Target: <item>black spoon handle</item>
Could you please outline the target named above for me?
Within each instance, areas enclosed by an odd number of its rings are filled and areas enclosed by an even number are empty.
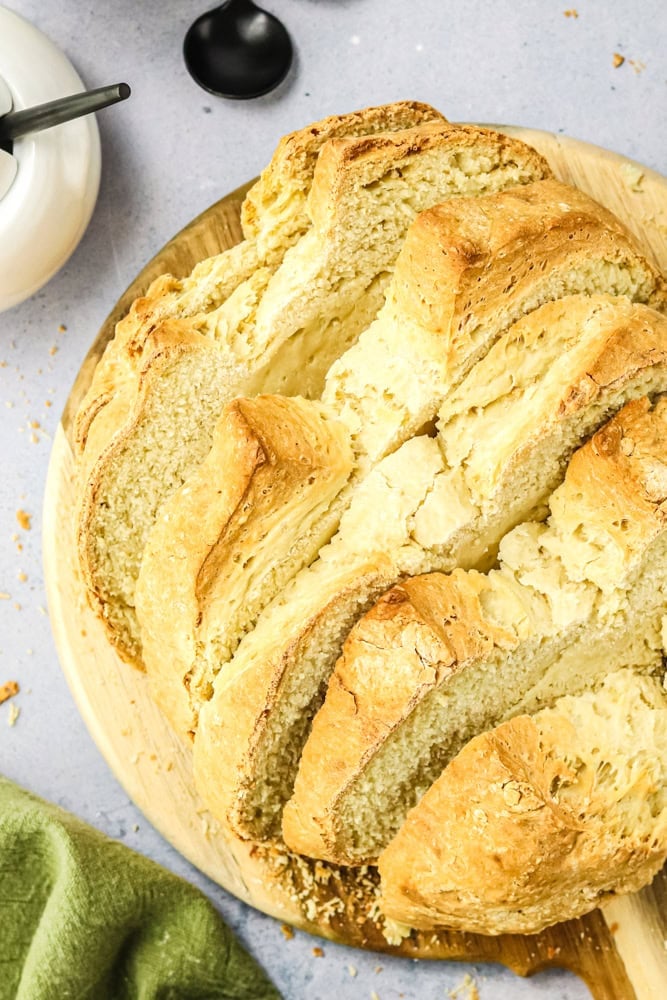
[[[0,142],[17,139],[29,133],[43,130],[93,112],[128,98],[131,92],[130,88],[125,82],[115,85],[101,88],[65,97],[24,110],[8,113],[0,119]]]

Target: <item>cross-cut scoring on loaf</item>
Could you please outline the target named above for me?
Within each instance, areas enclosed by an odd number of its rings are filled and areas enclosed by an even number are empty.
[[[154,697],[177,730],[194,738],[195,774],[200,794],[233,835],[281,845],[342,865],[374,862],[448,762],[470,739],[506,717],[554,705],[576,676],[582,690],[597,688],[614,665],[651,677],[661,665],[660,588],[644,563],[648,548],[657,567],[664,565],[662,534],[653,537],[666,465],[659,450],[621,430],[618,417],[592,439],[602,459],[618,473],[619,502],[613,526],[596,527],[598,510],[582,483],[572,489],[584,440],[621,409],[638,437],[665,414],[647,401],[667,391],[665,281],[622,224],[583,193],[549,178],[549,166],[531,148],[487,129],[451,125],[430,107],[407,102],[325,121],[285,139],[242,207],[243,243],[199,265],[188,279],[160,278],[120,324],[78,416],[80,486],[79,545],[88,594],[120,655],[147,668]],[[657,834],[650,863],[611,875],[611,888],[629,890],[650,879],[666,846]],[[575,880],[560,910],[526,909],[536,924],[581,912],[582,885]],[[385,898],[390,916],[415,901],[391,876]],[[437,887],[445,864],[416,918],[433,927],[439,919]],[[470,926],[489,934],[511,927],[505,912],[487,930],[471,915]],[[472,664],[484,662],[490,689],[480,691]],[[633,460],[621,469],[614,434]],[[517,696],[499,711],[503,683]],[[635,502],[640,479],[651,513]],[[606,658],[604,641],[619,653]]]
[[[91,427],[82,463],[85,474],[79,516],[79,556],[88,593],[120,655],[138,665],[141,661],[141,637],[135,609],[135,589],[142,552],[160,506],[196,467],[211,444],[216,412],[232,397],[270,391],[319,397],[328,366],[355,341],[380,309],[385,287],[406,231],[417,212],[453,195],[494,190],[550,175],[545,160],[527,145],[489,130],[440,122],[374,136],[327,140],[317,158],[308,197],[308,213],[313,223],[271,268],[264,265],[230,291],[229,296],[211,312],[163,320],[149,333],[129,383],[117,394],[120,404],[103,406]],[[397,165],[403,173],[404,211],[387,221],[387,205],[368,187]],[[180,367],[189,384],[200,354],[203,368],[196,379],[203,405],[194,400],[178,410],[178,424],[165,418],[179,385]],[[146,451],[146,437],[151,438],[152,472],[133,499],[133,517],[126,521],[127,485]],[[482,165],[473,157],[474,173],[448,169],[453,155],[472,148],[483,155]],[[194,454],[179,441],[194,435],[201,444]],[[130,406],[119,423],[123,404]],[[306,551],[305,560],[317,553]]]

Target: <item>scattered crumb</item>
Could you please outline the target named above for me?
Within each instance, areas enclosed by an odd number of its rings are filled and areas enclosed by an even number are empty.
[[[47,609],[40,605],[37,609],[40,614],[44,616],[48,615]]]
[[[619,68],[625,61],[625,57],[619,53],[615,52],[613,55],[613,60],[612,60],[614,68]]]
[[[17,579],[21,582],[25,582],[29,579],[27,575],[24,571],[20,571],[17,575]]]
[[[15,610],[19,611],[22,609],[22,605],[20,603],[16,602],[15,602],[13,606],[15,609]]]
[[[629,59],[628,62],[633,68],[636,74],[640,74],[646,67],[646,66],[643,62],[639,60]]]
[[[348,965],[348,969],[349,975],[353,978],[357,976],[357,969],[356,967],[352,965]]]
[[[20,527],[26,531],[31,529],[31,521],[32,515],[21,509],[16,510],[16,517]]]
[[[9,600],[11,599],[11,595],[9,593],[5,592],[0,592],[0,600]]]
[[[641,191],[644,177],[644,173],[638,165],[626,161],[621,165],[620,170],[625,185],[632,191],[637,192]]]
[[[13,703],[10,706],[8,718],[8,726],[13,727],[16,723],[20,714],[20,708]]]
[[[61,323],[58,327],[58,333],[62,333],[66,332],[67,328],[66,325]]]
[[[139,828],[139,824],[135,823],[132,827],[132,831],[135,833],[139,831],[140,827]]]
[[[405,924],[385,917],[382,932],[384,938],[389,944],[397,946],[401,944],[402,940],[408,937],[412,934],[412,928]]]
[[[324,957],[324,952],[322,948],[318,946],[316,946],[312,948],[312,953],[314,957]]]
[[[52,345],[49,349],[49,353],[52,357],[53,356],[57,353],[58,349],[57,345]]]
[[[0,705],[20,692],[20,688],[18,682],[11,680],[0,686]]]
[[[12,401],[8,400],[5,402],[5,406],[8,408],[13,408],[14,404]]]
[[[479,994],[477,986],[473,978],[467,973],[461,983],[456,987],[448,992],[449,1000],[479,1000]]]
[[[370,1000],[380,1000],[380,998],[376,991],[371,991],[370,998]]]
[[[575,9],[568,9],[564,11],[564,16],[570,18],[574,18],[574,19],[578,18],[578,11]]]
[[[285,939],[289,941],[294,938],[294,932],[292,927],[284,923],[280,925],[280,929]]]
[[[48,399],[44,402],[45,407],[50,407],[53,405],[52,400]]]
[[[32,432],[30,436],[30,442],[34,444],[39,442],[39,438],[35,432]]]
[[[29,422],[29,426],[34,429],[39,429],[41,425],[40,426],[40,422],[36,420],[33,420]]]
[[[377,965],[374,970],[377,975],[383,971],[383,967],[381,965]]]

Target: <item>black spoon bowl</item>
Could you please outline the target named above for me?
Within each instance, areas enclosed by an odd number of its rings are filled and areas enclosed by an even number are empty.
[[[186,67],[196,83],[212,94],[233,99],[246,99],[258,97],[271,91],[283,81],[291,66],[293,55],[292,41],[284,25],[273,15],[256,6],[251,0],[228,0],[224,4],[213,10],[203,14],[192,24],[185,37],[183,51]]]

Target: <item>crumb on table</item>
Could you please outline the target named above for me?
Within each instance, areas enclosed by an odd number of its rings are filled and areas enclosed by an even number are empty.
[[[19,508],[16,512],[16,517],[20,527],[26,531],[31,529],[31,521],[32,515],[28,513],[23,509]]]
[[[18,682],[14,680],[10,680],[0,686],[0,705],[20,692],[20,688]]]

